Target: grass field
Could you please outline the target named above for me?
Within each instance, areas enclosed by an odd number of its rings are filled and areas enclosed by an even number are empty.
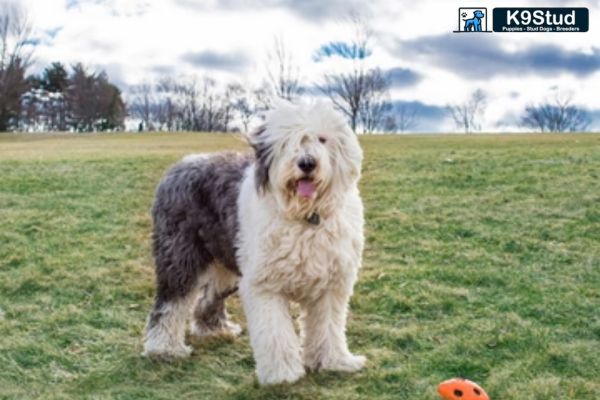
[[[367,239],[364,263],[352,302],[348,333],[352,350],[369,357],[367,369],[355,375],[332,373],[310,374],[297,384],[266,388],[257,386],[247,334],[235,340],[219,339],[195,344],[195,354],[189,359],[172,363],[151,362],[140,357],[142,332],[153,294],[153,268],[149,250],[150,208],[154,188],[166,167],[186,153],[246,147],[234,136],[197,134],[100,135],[0,135],[0,398],[93,399],[436,399],[435,386],[446,378],[463,375],[482,384],[494,400],[600,399],[600,135],[378,136],[361,138],[366,155],[361,189],[366,203]],[[236,320],[245,323],[236,297],[229,302]]]

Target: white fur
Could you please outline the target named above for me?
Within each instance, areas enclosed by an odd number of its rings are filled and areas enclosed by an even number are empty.
[[[236,285],[238,280],[237,276],[219,264],[213,264],[200,278],[195,289],[186,297],[176,302],[170,302],[163,305],[160,311],[164,316],[160,318],[159,323],[151,327],[147,326],[144,342],[144,350],[142,355],[154,358],[183,358],[189,356],[192,352],[192,348],[185,344],[185,330],[187,322],[191,315],[193,307],[201,307],[206,303],[210,303],[216,295]],[[240,326],[234,323],[227,318],[218,329],[208,329],[198,324],[195,318],[192,318],[191,329],[191,334],[199,338],[224,334],[236,336],[240,334],[242,330]]]
[[[192,352],[192,348],[185,344],[185,330],[186,324],[193,302],[194,296],[190,296],[177,302],[171,302],[163,305],[161,312],[165,314],[160,320],[158,324],[154,325],[151,329],[147,329],[145,335],[143,356],[155,358],[183,358],[189,356]]]
[[[321,104],[312,108],[288,105],[281,107],[267,117],[267,130],[259,136],[249,138],[272,148],[269,189],[257,192],[253,165],[246,171],[238,201],[240,228],[238,239],[238,259],[241,271],[240,294],[247,319],[251,343],[254,353],[258,378],[261,385],[296,381],[304,375],[305,368],[344,371],[357,371],[365,364],[365,357],[352,355],[347,346],[345,331],[348,304],[361,262],[363,243],[363,209],[357,186],[362,155],[357,139],[340,116],[330,108]],[[318,189],[314,199],[303,199],[294,194],[290,183],[302,176],[296,165],[298,157],[310,153],[318,162],[315,178]],[[302,310],[302,344],[295,332],[289,309],[289,301],[299,302]],[[319,225],[311,225],[305,219],[315,211],[322,217]],[[326,137],[327,143],[321,143],[318,137]]]
[[[352,372],[361,369],[365,362],[365,357],[353,355],[348,348],[345,331],[349,299],[360,267],[363,247],[363,208],[357,185],[360,175],[362,153],[355,134],[351,132],[343,118],[329,106],[320,103],[313,106],[297,106],[285,103],[267,116],[266,130],[249,137],[252,146],[268,149],[266,160],[270,165],[267,185],[257,185],[255,172],[261,166],[253,163],[245,172],[238,199],[237,259],[242,275],[239,285],[239,292],[247,319],[251,345],[255,356],[258,380],[262,385],[296,381],[305,374],[305,368]],[[218,293],[234,286],[239,278],[215,264],[202,276],[194,293],[176,303],[164,304],[160,322],[147,331],[145,342],[145,355],[188,356],[192,350],[184,342],[185,325],[194,304],[201,307]],[[299,159],[308,155],[316,159],[317,166],[312,177],[316,190],[311,198],[301,198],[296,192],[295,183],[305,175],[298,167]],[[227,320],[217,333],[193,322],[192,334],[202,337],[225,331],[236,334],[240,332],[240,327]],[[289,307],[292,300],[301,306],[301,336],[296,335]],[[319,225],[310,224],[306,219],[314,213],[320,214]],[[202,159],[204,155],[185,157],[187,162]]]

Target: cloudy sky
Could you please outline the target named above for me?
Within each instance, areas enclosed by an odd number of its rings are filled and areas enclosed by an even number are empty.
[[[393,78],[392,99],[399,103],[408,103],[421,111],[420,131],[454,130],[443,109],[447,104],[464,101],[474,89],[485,89],[489,99],[484,129],[492,131],[515,130],[516,118],[525,105],[549,99],[558,92],[570,92],[575,102],[587,108],[595,117],[593,128],[600,130],[600,0],[577,1],[557,0],[484,0],[464,2],[448,0],[330,0],[17,0],[26,7],[35,27],[35,69],[40,70],[52,61],[71,63],[80,61],[90,68],[106,70],[112,79],[126,91],[128,86],[166,76],[210,76],[221,82],[237,81],[246,85],[256,85],[264,79],[266,54],[276,35],[283,38],[301,69],[303,82],[308,86],[318,83],[322,74],[335,69],[339,59],[314,60],[317,49],[331,41],[347,41],[352,33],[344,18],[351,10],[367,17],[374,31],[373,52],[367,62],[389,72]],[[588,33],[511,33],[455,34],[458,7],[467,5],[486,7],[588,7],[590,11],[590,28]]]

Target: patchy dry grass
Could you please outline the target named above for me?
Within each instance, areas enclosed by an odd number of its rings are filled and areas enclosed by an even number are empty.
[[[330,373],[312,374],[297,384],[266,388],[256,385],[247,334],[232,342],[224,339],[198,343],[193,358],[175,363],[155,363],[140,357],[142,331],[153,293],[153,276],[149,245],[149,209],[155,185],[168,165],[188,152],[244,147],[243,141],[233,136],[194,134],[107,135],[0,135],[0,398],[309,399],[434,399],[437,382],[461,374],[481,383],[495,400],[600,399],[600,135],[460,136],[386,136],[361,138],[366,152],[362,192],[366,202],[367,242],[364,267],[353,301],[348,336],[353,349],[370,357],[367,369],[355,375]],[[244,321],[236,299],[232,300],[235,320]]]

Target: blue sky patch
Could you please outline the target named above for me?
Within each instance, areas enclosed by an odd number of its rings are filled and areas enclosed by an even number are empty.
[[[355,44],[337,41],[324,44],[316,50],[313,56],[313,60],[316,62],[320,62],[327,58],[335,56],[341,57],[347,59],[365,59],[372,55],[372,50],[368,48],[361,48]]]

